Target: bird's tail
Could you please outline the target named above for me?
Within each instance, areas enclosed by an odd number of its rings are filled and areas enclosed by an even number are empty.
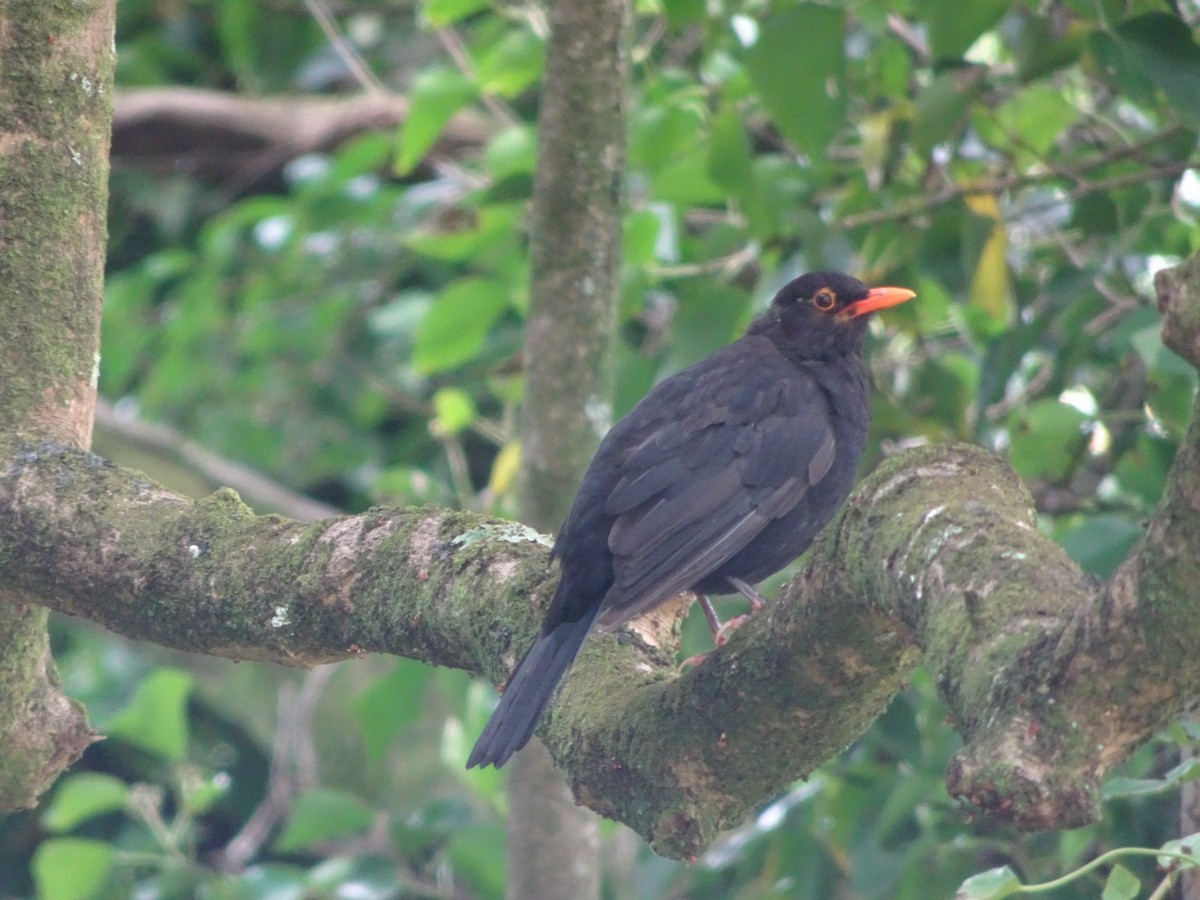
[[[527,743],[556,687],[574,661],[595,617],[595,612],[591,611],[578,621],[559,623],[549,632],[538,637],[517,666],[497,706],[485,726],[468,759],[467,767],[494,765],[497,769]]]

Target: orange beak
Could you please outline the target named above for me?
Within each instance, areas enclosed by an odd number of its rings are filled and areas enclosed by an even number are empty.
[[[842,311],[842,315],[849,318],[865,315],[879,310],[897,305],[915,297],[915,292],[908,289],[896,287],[878,287],[870,290],[866,298],[849,305]]]

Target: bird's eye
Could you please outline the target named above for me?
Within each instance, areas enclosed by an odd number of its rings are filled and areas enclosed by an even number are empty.
[[[834,292],[826,287],[816,292],[812,299],[812,303],[818,310],[825,311],[831,310],[836,305],[836,296]]]

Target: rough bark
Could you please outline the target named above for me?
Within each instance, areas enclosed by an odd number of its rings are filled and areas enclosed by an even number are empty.
[[[986,811],[1030,828],[1067,827],[1095,817],[1100,777],[1173,717],[1200,687],[1194,595],[1200,543],[1200,423],[1194,418],[1146,536],[1107,586],[1086,580],[1057,545],[1036,533],[1030,500],[1006,465],[975,447],[933,447],[897,455],[866,480],[814,549],[808,566],[773,604],[698,668],[680,674],[671,661],[669,633],[639,626],[595,640],[585,653],[541,732],[583,802],[636,828],[660,853],[693,857],[723,828],[851,741],[884,705],[919,658],[935,672],[967,742],[949,771],[952,791]],[[41,606],[91,618],[127,635],[217,655],[311,665],[372,650],[467,668],[501,682],[535,630],[553,587],[543,541],[522,526],[437,510],[380,511],[308,525],[253,514],[228,490],[191,502],[81,450],[88,437],[103,228],[103,119],[111,68],[111,8],[84,3],[65,9],[33,4],[0,23],[0,53],[13,76],[0,85],[0,318],[9,326],[0,333],[0,696],[0,806],[25,806],[92,737],[76,707],[62,697],[47,661]],[[1200,368],[1200,262],[1200,257],[1157,279],[1167,344]],[[533,465],[547,467],[559,457],[534,440],[526,450]],[[549,419],[532,435],[551,435],[566,420]],[[536,490],[551,501],[574,486]]]
[[[5,78],[0,81],[0,318],[5,336],[0,345],[0,433],[24,433],[81,448],[89,446],[95,390],[106,223],[106,188],[113,66],[113,4],[104,0],[69,5],[23,4],[0,7],[0,58],[5,62]],[[39,793],[95,739],[80,707],[63,695],[49,651],[45,611],[0,579],[0,790],[0,809],[33,806]]]
[[[668,630],[635,629],[597,639],[585,651],[542,733],[583,803],[631,825],[661,853],[684,858],[697,855],[718,832],[852,741],[880,711],[920,658],[937,673],[967,739],[954,773],[955,790],[989,810],[1028,827],[1063,827],[1094,815],[1098,778],[1175,714],[1190,693],[1173,687],[1196,677],[1194,660],[1166,677],[1156,647],[1169,639],[1112,613],[1107,593],[1084,578],[1056,544],[1036,533],[1029,499],[1003,461],[975,447],[928,447],[890,459],[862,485],[780,600],[747,624],[699,668],[680,674],[671,659]],[[440,510],[382,511],[308,525],[252,515],[227,491],[197,503],[170,496],[138,476],[71,449],[9,446],[0,480],[0,579],[31,601],[103,622],[125,634],[218,655],[309,665],[364,652],[390,652],[480,672],[501,683],[536,628],[554,585],[545,546],[523,527]]]
[[[526,372],[522,413],[522,462],[518,493],[522,520],[543,530],[554,530],[564,518],[581,476],[611,415],[611,344],[618,300],[621,222],[620,184],[625,154],[628,8],[625,0],[554,0],[548,7],[550,34],[538,126],[539,148],[531,210],[531,300],[525,342]],[[599,821],[591,811],[575,806],[568,787],[537,740],[514,760],[509,792],[508,897],[599,897]]]

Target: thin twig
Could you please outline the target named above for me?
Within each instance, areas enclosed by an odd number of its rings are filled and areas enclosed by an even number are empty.
[[[887,15],[888,30],[915,53],[919,62],[927,64],[931,56],[927,40],[920,30],[909,23],[899,14],[892,12]]]
[[[355,79],[369,94],[383,95],[390,93],[387,88],[370,69],[364,59],[342,34],[323,0],[304,0],[306,7],[326,36],[334,50]]]
[[[292,731],[293,753],[296,786],[300,789],[310,789],[319,785],[319,775],[313,723],[316,707],[324,692],[337,670],[336,664],[316,665],[302,680],[293,705],[293,715],[294,725]]]
[[[462,73],[473,80],[476,76],[474,64],[464,43],[456,31],[450,28],[440,28],[435,31],[436,36],[448,54]],[[484,92],[481,100],[493,114],[508,126],[514,126],[520,123],[520,118],[501,100],[493,94]]]
[[[471,510],[475,509],[477,501],[470,478],[468,461],[461,439],[457,434],[435,433],[445,452],[453,485],[458,498],[459,505],[462,509]]]
[[[290,763],[294,741],[294,725],[295,689],[290,681],[280,686],[278,706],[279,710],[266,793],[263,799],[243,826],[228,843],[219,855],[218,868],[227,873],[240,873],[265,844],[275,827],[290,811],[295,790],[294,774]]]
[[[431,418],[435,415],[432,406],[404,391],[396,385],[380,376],[365,365],[352,359],[347,358],[345,362],[353,371],[369,385],[382,393],[399,408],[422,418]],[[467,429],[497,447],[501,447],[508,443],[512,433],[512,426],[498,423],[483,417],[476,417],[467,427]]]
[[[968,195],[1001,193],[1066,179],[1077,183],[1068,193],[1067,199],[1074,200],[1091,193],[1177,175],[1199,165],[1200,161],[1172,161],[1159,166],[1094,181],[1086,181],[1087,173],[1135,154],[1176,134],[1178,129],[1172,127],[1136,144],[1117,147],[1070,167],[1058,167],[1048,170],[1003,176],[983,181],[949,184],[930,195],[921,197],[889,210],[873,210],[844,217],[840,222],[847,228],[913,218]]]
[[[230,486],[247,497],[252,506],[264,507],[302,521],[313,521],[344,514],[343,510],[317,501],[291,490],[260,472],[222,457],[195,444],[168,426],[152,423],[119,413],[103,398],[98,398],[95,418],[97,425],[145,448],[178,457],[212,484]]]
[[[657,278],[678,278],[699,276],[717,273],[729,275],[734,274],[753,262],[759,256],[759,248],[754,245],[748,245],[725,256],[701,262],[668,266],[648,267],[648,273]]]

